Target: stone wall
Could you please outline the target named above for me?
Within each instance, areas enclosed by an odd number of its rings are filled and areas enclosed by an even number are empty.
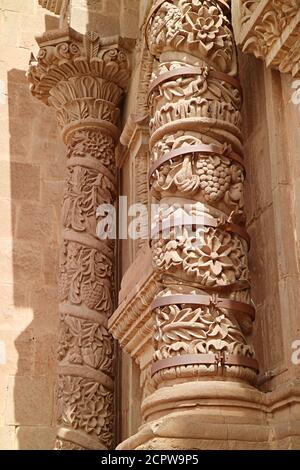
[[[271,391],[299,375],[299,366],[292,363],[292,343],[300,338],[300,321],[297,301],[300,277],[299,252],[299,172],[299,126],[300,110],[299,105],[293,103],[294,85],[295,80],[289,75],[284,75],[275,70],[266,69],[263,62],[250,56],[240,54],[241,77],[244,91],[244,141],[247,182],[246,199],[249,231],[252,241],[250,257],[253,291],[253,297],[257,310],[254,339],[261,366],[261,388],[265,391]]]
[[[32,98],[25,75],[31,51],[37,52],[34,35],[58,27],[58,19],[38,6],[38,0],[0,0],[0,210],[0,364],[0,449],[52,449],[54,441],[53,392],[56,366],[55,353],[58,322],[58,309],[56,271],[60,237],[60,210],[65,174],[65,152],[53,111]],[[291,362],[292,342],[300,339],[299,298],[300,264],[300,190],[299,131],[300,107],[293,102],[295,80],[290,76],[266,69],[264,63],[252,57],[240,54],[240,77],[244,91],[244,144],[247,175],[246,200],[248,227],[252,242],[249,256],[254,300],[257,309],[254,330],[255,347],[260,365],[259,389],[270,393],[270,403],[299,376],[299,366]],[[139,87],[142,77],[147,76],[147,67],[139,69],[141,60],[146,64],[146,57],[139,57],[145,46],[138,43],[133,59],[133,76],[123,118],[124,129],[117,153],[120,165],[120,186],[124,195],[130,196],[130,201],[139,201],[136,191],[141,188],[141,180],[147,173],[147,122],[132,123],[132,114],[143,117]],[[119,409],[117,437],[119,443],[137,432],[140,422],[141,386],[145,365],[151,361],[149,326],[146,320],[130,343],[119,352],[118,399]],[[120,244],[119,269],[122,285],[119,311],[129,318],[127,307],[131,301],[129,312],[146,319],[150,316],[136,306],[132,292],[147,305],[147,292],[136,293],[137,287],[152,286],[150,260],[146,249],[127,239]],[[113,28],[113,32],[134,38],[152,1],[140,0],[140,21],[137,21],[137,0],[123,0],[119,11],[116,2],[103,2],[97,25]],[[295,421],[300,421],[299,409],[285,402],[275,419],[278,425],[273,434],[283,448],[300,448],[299,436],[280,438],[280,425],[287,424],[292,411]],[[78,0],[79,10],[92,3]],[[143,348],[143,360],[136,366],[135,361]],[[146,343],[139,348],[138,344],[140,337]],[[144,277],[141,285],[140,272]]]
[[[0,170],[0,212],[1,216],[0,233],[0,434],[0,449],[52,449],[54,436],[53,419],[53,392],[58,312],[57,297],[56,270],[60,232],[60,203],[62,195],[65,163],[64,158],[64,147],[58,135],[58,130],[54,113],[31,97],[26,76],[31,50],[36,51],[34,36],[46,29],[56,27],[56,19],[47,15],[35,0],[0,0],[0,88],[0,137],[1,141]]]

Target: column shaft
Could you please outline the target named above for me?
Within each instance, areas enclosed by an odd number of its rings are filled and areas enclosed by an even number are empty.
[[[162,206],[157,217],[152,237],[153,267],[160,276],[160,286],[152,306],[155,326],[155,351],[152,369],[153,382],[160,392],[144,401],[144,416],[149,420],[156,416],[159,399],[169,388],[176,404],[176,386],[182,401],[182,384],[201,381],[211,379],[255,384],[258,370],[250,335],[255,312],[251,302],[248,263],[249,236],[246,231],[243,194],[245,175],[242,150],[241,117],[242,92],[237,77],[237,59],[227,2],[214,0],[172,0],[155,2],[148,19],[146,34],[149,47],[157,61],[149,91],[150,129],[150,143],[152,158],[150,181],[152,195]],[[165,411],[161,402],[159,416],[171,412],[170,399]],[[163,227],[170,227],[168,234]]]
[[[59,300],[60,326],[58,352],[59,363],[56,396],[58,427],[56,449],[108,449],[114,446],[114,399],[113,340],[107,329],[107,323],[114,307],[114,282],[115,260],[114,240],[97,238],[97,225],[106,214],[102,211],[97,219],[97,208],[102,205],[114,204],[116,199],[115,145],[119,134],[119,104],[129,77],[129,67],[126,52],[115,40],[101,40],[96,33],[89,33],[84,37],[71,30],[59,30],[39,39],[40,50],[37,60],[32,61],[28,75],[33,95],[37,97],[55,109],[67,148],[67,174],[62,209],[62,242],[59,271]]]

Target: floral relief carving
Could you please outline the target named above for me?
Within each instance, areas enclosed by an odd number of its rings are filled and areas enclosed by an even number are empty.
[[[203,96],[207,99],[225,102],[232,104],[236,110],[240,110],[241,106],[241,95],[240,91],[228,83],[220,81],[209,75],[209,69],[206,65],[205,67],[199,67],[199,75],[189,77],[179,76],[171,80],[167,80],[157,86],[151,95],[150,107],[157,107],[169,101],[177,102],[183,99],[187,100],[192,97],[194,98]],[[153,73],[152,79],[157,78],[164,73],[174,71],[179,72],[184,65],[182,62],[164,63],[159,68],[159,74]]]
[[[112,372],[113,352],[112,339],[105,326],[94,322],[85,320],[68,315],[62,315],[59,338],[58,357],[59,361],[66,361],[71,364],[86,365],[95,369],[99,369],[109,374],[113,373]]]
[[[165,104],[158,110],[154,114],[150,121],[150,129],[151,133],[163,126],[169,123],[177,120],[181,120],[189,118],[208,118],[212,120],[218,120],[228,122],[228,124],[239,128],[241,125],[241,119],[240,112],[236,110],[231,103],[216,101],[212,101],[205,98],[196,97],[189,100],[181,100],[177,102]]]
[[[56,399],[58,430],[56,449],[69,449],[103,447],[111,448],[113,441],[113,340],[108,331],[108,318],[112,315],[114,300],[114,241],[100,241],[96,236],[97,208],[102,203],[114,204],[116,196],[115,146],[119,132],[119,105],[127,85],[130,73],[126,41],[113,38],[102,39],[98,34],[89,31],[84,37],[70,28],[47,31],[38,41],[40,48],[37,58],[31,57],[28,75],[33,95],[56,110],[58,122],[62,129],[63,138],[67,146],[67,174],[62,209],[63,239],[60,257],[58,290],[60,305],[60,325],[58,350],[59,370]]]
[[[248,345],[245,337],[235,317],[224,309],[220,309],[215,306],[194,308],[187,306],[170,305],[156,310],[156,329],[155,338],[159,346],[155,353],[155,359],[159,360],[180,354],[201,354],[225,352],[232,354],[254,357],[254,351],[252,346]]]
[[[165,240],[161,238],[157,241],[153,241],[153,260],[155,269],[168,273],[172,273],[176,277],[181,276],[189,280],[196,281],[205,286],[223,286],[233,284],[239,281],[249,279],[247,256],[247,243],[236,235],[227,233],[221,230],[212,228],[198,229],[190,234],[187,228],[183,228],[182,235],[176,235],[176,230],[170,231],[170,240]],[[180,272],[177,268],[181,268]]]
[[[253,13],[258,6],[261,0],[242,0],[242,24],[246,24],[250,19]]]
[[[242,93],[237,77],[237,63],[228,2],[213,0],[167,0],[156,4],[148,21],[147,34],[149,49],[158,61],[153,73],[149,91],[151,167],[150,183],[151,193],[166,209],[161,209],[156,217],[152,234],[152,246],[153,266],[160,283],[153,309],[153,316],[155,324],[153,378],[154,387],[170,386],[172,379],[195,380],[204,375],[233,377],[254,384],[257,372],[255,368],[254,351],[250,341],[254,311],[251,306],[250,279],[248,265],[248,236],[245,230],[244,191],[245,173],[242,154],[241,117]],[[244,312],[222,308],[211,300],[215,296],[221,296],[227,305],[238,305]],[[182,216],[203,217],[198,224],[182,227]],[[175,304],[174,294],[178,298],[178,294],[184,294],[192,303],[194,296],[198,296],[196,304]],[[215,358],[224,354],[230,355],[232,362],[219,368]],[[184,364],[185,359],[192,361],[194,355],[200,357],[200,362]],[[247,2],[247,11],[254,10],[254,2]]]
[[[113,202],[115,198],[115,184],[105,175],[94,169],[88,169],[77,166],[69,168],[68,175],[66,181],[66,185],[63,204],[63,223],[66,228],[71,228],[77,231],[84,231],[89,227],[95,234],[96,226],[95,214],[97,207],[101,204]]]
[[[174,195],[177,191],[188,196],[198,196],[199,200],[205,202],[225,211],[233,211],[243,213],[244,207],[243,187],[244,179],[244,171],[239,164],[233,164],[230,159],[217,156],[208,157],[200,154],[188,155],[183,159],[182,157],[175,157],[169,162],[163,164],[155,173],[152,178],[152,191],[154,196],[158,199],[171,193]]]
[[[75,305],[85,304],[88,308],[103,312],[109,316],[112,311],[112,300],[110,292],[113,275],[113,267],[112,260],[104,253],[92,248],[86,247],[79,243],[65,241],[61,253],[60,271],[59,294],[60,301],[68,301]]]
[[[108,167],[113,171],[115,171],[114,167],[115,161],[115,146],[113,138],[108,134],[103,133],[99,131],[79,130],[73,134],[72,139],[68,146],[67,158],[76,157],[91,157],[100,160],[102,164]]]
[[[77,120],[90,118],[99,119],[117,125],[119,118],[119,110],[117,105],[122,95],[122,89],[115,84],[103,79],[91,77],[68,78],[68,81],[63,81],[50,91],[49,103],[57,110],[57,116],[59,124],[63,127]]]
[[[232,65],[232,60],[234,52],[232,34],[229,22],[218,2],[211,0],[199,1],[201,0],[173,0],[164,2],[156,14],[150,21],[150,25],[147,36],[150,47],[150,51],[157,56],[167,50],[171,50],[190,53],[214,64],[223,71],[230,71],[227,66]]]
[[[45,33],[42,38],[38,40],[40,49],[36,59],[32,54],[28,75],[29,80],[31,84],[31,90],[32,94],[46,103],[49,104],[48,100],[50,95],[55,94],[54,85],[64,88],[66,82],[70,82],[69,86],[73,86],[74,82],[80,83],[90,82],[95,87],[97,83],[101,84],[101,80],[106,80],[108,88],[116,90],[115,86],[121,88],[120,95],[127,85],[130,74],[129,61],[126,52],[126,43],[124,50],[115,45],[103,47],[101,40],[98,34],[93,32],[88,32],[82,40],[82,37],[74,31],[67,28],[66,30],[62,30]],[[55,45],[50,45],[50,40],[54,41]],[[80,93],[80,84],[77,89]],[[97,98],[93,93],[92,97]]]
[[[57,395],[57,414],[58,424],[75,429],[80,429],[84,431],[88,434],[100,438],[101,442],[111,449],[112,443],[113,409],[113,393],[105,388],[102,384],[86,378],[70,376],[61,376],[59,381],[56,393]]]

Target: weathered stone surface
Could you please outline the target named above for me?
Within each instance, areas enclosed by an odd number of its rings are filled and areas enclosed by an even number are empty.
[[[35,426],[21,426],[23,425],[17,427],[16,434],[16,438],[18,442],[18,447],[23,450],[52,450],[54,445],[55,437],[55,430],[53,427]]]
[[[50,195],[41,203],[43,180],[51,181],[54,174],[57,182],[64,179],[64,149],[62,144],[58,144],[55,115],[43,113],[44,108],[40,103],[33,101],[29,91],[26,76],[30,54],[29,48],[34,42],[34,36],[45,28],[45,13],[35,0],[20,1],[2,0],[0,4],[1,35],[0,40],[0,104],[1,124],[0,141],[1,151],[0,172],[1,186],[0,210],[1,216],[0,241],[0,307],[1,311],[0,332],[1,348],[5,348],[5,362],[0,364],[0,449],[51,448],[49,441],[52,427],[54,382],[52,374],[55,363],[54,353],[48,346],[57,325],[57,302],[51,301],[44,288],[45,282],[55,288],[54,275],[50,275],[51,255],[43,256],[43,252],[57,245],[60,234],[59,222],[60,205]],[[48,142],[47,153],[43,153],[36,143],[41,133]],[[19,433],[18,426],[20,422],[33,425],[26,435],[26,425]],[[43,427],[39,435],[39,426],[49,426]]]
[[[51,404],[53,399],[53,392],[49,380],[45,377],[32,377],[17,375],[18,376],[8,378],[8,387],[6,399],[5,424],[10,426],[15,425],[28,425],[35,426],[39,425],[50,426],[52,422],[52,409],[49,405],[45,411],[44,403]]]
[[[41,243],[49,243],[55,239],[55,217],[54,208],[50,206],[46,206],[35,203],[23,202],[20,206],[18,212],[16,232],[16,238],[20,240],[34,241]]]
[[[15,430],[14,426],[0,426],[0,450],[11,450],[16,448],[16,441]]]
[[[157,291],[157,279],[153,272],[147,241],[120,240],[117,268],[121,287],[118,306],[110,320],[111,331],[119,341],[117,385],[117,414],[122,415],[122,426],[117,431],[122,448],[159,449],[300,449],[299,406],[299,364],[292,362],[293,344],[300,340],[299,320],[300,250],[300,172],[299,1],[243,0],[232,2],[235,37],[240,45],[239,58],[239,75],[243,90],[243,149],[246,171],[244,211],[247,215],[247,229],[251,237],[249,264],[253,299],[256,307],[256,319],[253,329],[253,343],[260,366],[257,389],[242,399],[245,390],[238,392],[235,384],[225,381],[219,389],[211,384],[206,391],[204,384],[191,396],[194,387],[179,369],[176,380],[170,373],[163,384],[168,393],[154,400],[155,385],[150,375],[154,351],[154,316],[151,311],[151,303]],[[84,34],[91,28],[105,34],[138,39],[130,56],[134,72],[128,83],[129,91],[121,111],[121,139],[115,134],[121,195],[128,195],[129,202],[149,203],[149,112],[180,100],[187,102],[200,87],[201,83],[187,89],[178,97],[167,81],[162,83],[154,105],[148,98],[149,84],[161,71],[157,61],[162,55],[159,49],[167,38],[156,35],[147,44],[144,36],[146,16],[154,2],[150,0],[72,0],[70,14],[61,13],[62,0],[0,0],[0,215],[0,449],[52,449],[55,436],[53,396],[57,364],[56,345],[59,335],[59,303],[57,281],[58,248],[61,237],[61,201],[67,172],[64,146],[56,123],[55,111],[32,98],[25,78],[31,51],[37,57],[38,51],[34,37],[46,30],[50,41],[68,24]],[[187,59],[191,66],[204,50],[207,38],[203,35],[201,49],[189,45],[179,36],[160,60],[168,68],[173,57],[180,67]],[[218,118],[205,136],[205,143],[231,140],[236,151],[242,154],[241,137],[236,127],[224,130]],[[198,194],[182,186],[190,171],[175,177],[168,195],[194,200]],[[162,112],[151,121],[150,126],[158,132],[150,142],[152,148],[170,131],[165,127],[167,115]],[[66,357],[68,361],[76,351],[73,341],[86,341],[77,324]],[[78,447],[99,448],[99,439],[87,435]],[[181,17],[170,34],[193,26],[194,16],[184,25]],[[178,402],[192,405],[183,421]],[[95,316],[90,309],[77,305],[76,313]],[[140,406],[143,401],[143,414],[150,422],[138,431],[143,419]],[[215,69],[227,73],[223,60],[215,64]],[[78,109],[66,116],[71,121],[78,120]],[[162,6],[167,10],[170,4],[177,8],[178,0],[171,0]],[[206,4],[223,4],[224,12],[226,1],[206,0]],[[88,304],[92,306],[92,295],[82,292]],[[90,362],[92,358],[81,348],[80,355]],[[235,397],[234,407],[229,402],[229,388]],[[178,415],[165,419],[171,408]],[[174,82],[180,91],[183,85],[176,78]],[[198,121],[196,136],[204,128]],[[78,448],[73,444],[59,442],[69,448]],[[94,424],[103,424],[98,413]],[[62,70],[62,62],[71,58],[64,56],[57,71]],[[169,190],[167,184],[155,192]],[[65,119],[62,109],[58,109],[61,119]],[[216,206],[215,201],[210,201],[210,210]],[[172,22],[172,11],[165,26]],[[238,71],[233,69],[230,74],[235,77]],[[182,270],[177,265],[173,274]],[[184,391],[176,387],[180,381]],[[212,27],[210,37],[217,33]],[[81,42],[75,32],[74,40]],[[190,131],[185,129],[181,138]],[[68,434],[71,441],[75,434]]]

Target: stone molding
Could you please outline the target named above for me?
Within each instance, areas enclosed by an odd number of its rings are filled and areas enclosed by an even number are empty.
[[[118,342],[123,351],[129,354],[134,361],[140,366],[140,384],[143,400],[154,391],[151,375],[151,365],[153,353],[153,341],[154,319],[152,313],[151,305],[156,293],[158,280],[156,275],[153,271],[151,260],[151,252],[148,245],[144,244],[139,250],[133,263],[123,277],[119,297],[119,305],[109,320],[109,331]]]
[[[155,277],[151,263],[151,254],[149,248],[140,251],[136,259],[126,273],[123,278],[120,294],[120,302],[118,307],[109,320],[109,330],[125,352],[129,353],[134,360],[138,360],[141,355],[140,351],[147,343],[151,344],[153,329],[153,323],[150,306],[155,294],[157,287],[157,281]],[[136,283],[136,273],[139,272],[139,281]],[[145,267],[141,273],[141,266]]]
[[[243,53],[252,53],[258,58],[265,60],[267,66],[278,69],[281,73],[289,73],[296,78],[300,78],[300,0],[239,0],[239,6],[233,5],[233,13],[236,17],[236,33],[237,43],[241,46]]]

